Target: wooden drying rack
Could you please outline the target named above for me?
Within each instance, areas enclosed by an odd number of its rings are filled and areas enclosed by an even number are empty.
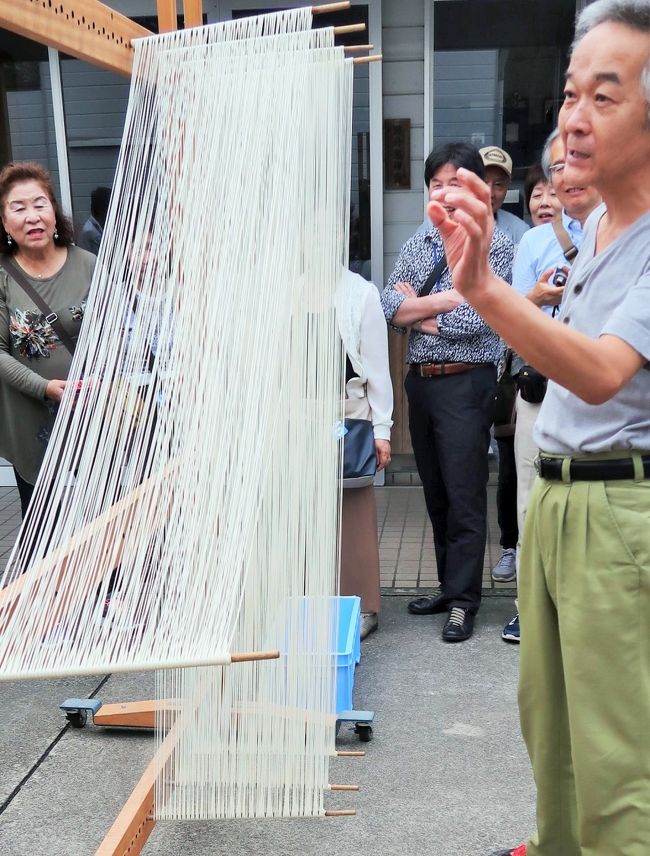
[[[132,40],[153,35],[150,31],[97,0],[0,0],[0,26],[12,32],[123,76],[131,76],[134,54]],[[155,758],[149,765],[96,852],[96,856],[139,856],[155,825],[154,810],[154,792],[156,772],[172,761],[175,749],[175,727],[171,727]],[[106,543],[106,566],[97,570],[100,577],[120,562],[110,561],[109,541],[122,540],[132,517],[132,508],[149,486],[146,482],[76,536],[54,556],[43,559],[37,573],[47,573],[54,559],[66,558],[82,547],[88,538],[100,536]],[[95,715],[95,724],[116,727],[153,728],[157,711],[161,703],[153,700],[104,705]],[[159,33],[177,29],[177,0],[157,0]],[[25,583],[19,578],[0,592],[0,609],[5,619],[10,617],[13,606],[21,596]],[[185,28],[202,26],[202,0],[182,0]],[[279,652],[253,652],[249,654],[231,654],[231,663],[279,657]],[[349,0],[311,7],[314,15],[350,9]],[[365,23],[333,27],[336,35],[365,31]],[[381,61],[381,54],[353,58],[354,64]],[[347,53],[371,51],[373,46],[369,44],[345,47]],[[331,810],[325,816],[342,816],[354,814],[353,810]],[[330,790],[359,790],[355,785],[330,785]],[[364,752],[336,752],[340,757],[360,757]]]
[[[150,31],[97,0],[0,0],[0,26],[13,32],[110,71],[126,76],[131,76],[134,52],[131,40],[152,35]],[[177,13],[176,0],[157,0],[159,33],[169,32],[177,29]],[[202,0],[182,0],[185,28],[202,26]],[[347,1],[311,7],[313,14],[328,13],[344,10],[351,6]],[[364,31],[364,23],[334,28],[335,34]],[[356,57],[354,62],[380,61],[381,55],[370,57]],[[355,50],[360,50],[362,46],[355,46]]]

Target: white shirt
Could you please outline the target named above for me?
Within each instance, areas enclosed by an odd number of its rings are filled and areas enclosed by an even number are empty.
[[[570,267],[570,263],[565,259],[563,251],[551,223],[547,223],[532,228],[522,238],[516,253],[513,269],[512,287],[526,297],[545,271],[552,267]],[[582,243],[583,229],[579,221],[571,218],[562,210],[562,223],[574,245],[579,249]],[[543,309],[549,314],[553,313],[553,306],[544,306]]]
[[[387,327],[377,288],[357,274],[345,269],[336,293],[337,324],[345,347],[353,367],[358,376],[350,379],[346,385],[346,403],[354,408],[356,403],[360,406],[353,414],[346,405],[346,415],[362,417],[360,410],[365,405],[370,411],[369,417],[373,424],[375,438],[389,440],[392,425],[393,391],[389,368]]]
[[[529,231],[530,227],[525,221],[509,212],[499,209],[496,214],[495,221],[497,226],[510,237],[513,243],[517,246],[525,234]]]

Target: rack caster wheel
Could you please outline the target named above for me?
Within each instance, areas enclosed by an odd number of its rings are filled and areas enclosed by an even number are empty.
[[[358,737],[361,742],[368,742],[372,739],[373,733],[372,726],[367,723],[357,722],[355,725],[354,730]]]
[[[82,699],[72,698],[67,700],[59,706],[64,713],[67,721],[72,728],[82,729],[86,724],[89,712],[93,715],[101,708],[102,704],[101,699]]]
[[[83,710],[76,711],[72,711],[66,712],[66,719],[72,728],[80,729],[86,726],[87,720],[87,713]]]

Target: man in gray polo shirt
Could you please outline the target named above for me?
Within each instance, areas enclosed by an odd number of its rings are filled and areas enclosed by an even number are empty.
[[[587,220],[582,247],[569,277],[558,324],[491,274],[486,261],[492,222],[488,189],[474,176],[458,171],[461,188],[435,194],[428,213],[442,234],[454,284],[491,327],[550,380],[535,431],[541,451],[540,470],[527,515],[521,558],[520,605],[525,631],[521,646],[520,709],[522,727],[537,785],[537,833],[527,845],[499,852],[504,856],[648,856],[650,852],[650,441],[650,29],[649,0],[598,0],[580,13],[559,122],[566,149],[565,182],[598,188],[605,202]],[[455,221],[449,219],[440,202],[456,208]]]

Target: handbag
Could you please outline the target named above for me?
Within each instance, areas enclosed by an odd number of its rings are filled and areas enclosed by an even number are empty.
[[[374,434],[372,421],[363,419],[345,418],[345,432],[343,440],[343,489],[362,488],[373,484],[377,469],[377,462],[374,441]]]
[[[542,402],[546,393],[547,383],[547,378],[530,365],[524,365],[521,369],[517,377],[517,388],[523,400],[532,404],[538,404]]]
[[[505,365],[497,383],[494,404],[494,437],[499,438],[513,437],[515,432],[517,383],[511,374],[513,351],[509,348],[506,352]]]

